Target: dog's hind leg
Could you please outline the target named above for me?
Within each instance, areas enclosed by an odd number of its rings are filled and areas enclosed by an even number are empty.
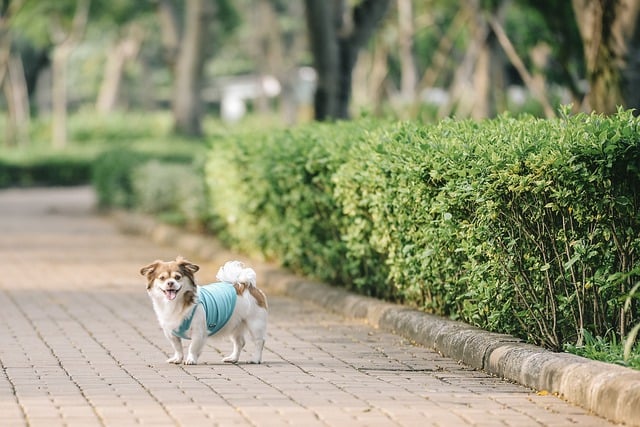
[[[223,362],[230,363],[237,363],[241,352],[244,347],[245,343],[244,332],[245,334],[245,327],[240,327],[236,329],[231,337],[231,340],[233,344],[233,349],[232,353],[228,356],[222,359]]]
[[[254,363],[257,364],[261,363],[263,350],[265,341],[264,338],[255,338],[254,336],[254,340],[255,348],[253,357],[250,359],[250,363]]]
[[[257,364],[261,363],[262,358],[262,354],[265,342],[266,328],[266,319],[260,319],[252,322],[248,322],[248,329],[251,336],[254,342],[255,347],[253,356],[248,362]],[[265,318],[266,316],[266,310],[265,312]]]

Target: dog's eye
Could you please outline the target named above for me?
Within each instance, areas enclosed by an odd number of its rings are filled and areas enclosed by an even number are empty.
[[[159,281],[160,280],[164,280],[163,281],[167,278],[166,274],[162,274],[158,276]]]
[[[180,275],[182,274],[176,273],[174,275],[174,279],[176,280],[180,280],[182,276]]]

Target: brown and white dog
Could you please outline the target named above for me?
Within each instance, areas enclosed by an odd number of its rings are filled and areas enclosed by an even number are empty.
[[[166,361],[172,363],[196,364],[204,346],[207,337],[216,334],[229,335],[234,346],[231,354],[223,359],[224,362],[236,363],[245,344],[245,338],[247,331],[255,343],[255,352],[250,359],[250,363],[260,363],[265,340],[267,321],[267,300],[265,294],[256,287],[256,275],[254,269],[246,268],[240,261],[230,261],[220,268],[216,276],[219,282],[204,286],[197,286],[193,275],[199,270],[198,266],[181,257],[177,257],[174,261],[166,261],[157,260],[141,269],[140,273],[148,279],[147,291],[152,301],[154,310],[165,335],[173,347],[174,355]],[[183,351],[182,339],[191,340],[185,360]]]

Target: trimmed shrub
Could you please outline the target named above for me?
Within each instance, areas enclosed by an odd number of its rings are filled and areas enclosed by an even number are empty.
[[[387,124],[357,122],[328,125],[315,124],[288,131],[274,131],[224,138],[213,145],[206,168],[215,231],[234,247],[280,261],[283,265],[331,282],[344,284],[367,294],[403,301],[431,312],[451,316],[493,331],[508,332],[557,350],[566,342],[580,342],[586,329],[597,335],[614,326],[621,336],[639,315],[637,303],[624,312],[621,304],[637,278],[640,223],[639,175],[640,155],[638,121],[629,111],[610,117],[580,115],[554,120],[503,117],[483,122],[447,120],[427,127],[413,123]]]
[[[66,156],[49,156],[51,157],[34,159],[27,161],[11,161],[7,159],[0,159],[0,188],[10,187],[51,186],[67,186],[87,184],[90,180],[91,172],[91,160],[86,158],[77,158]]]
[[[332,177],[337,167],[345,161],[350,146],[366,135],[361,129],[362,123],[341,123],[334,125],[318,124],[293,131],[276,131],[239,134],[216,141],[208,158],[206,169],[213,229],[229,246],[252,254],[278,260],[285,266],[319,278],[350,285],[354,275],[341,237],[340,226],[343,217],[341,208],[335,199]]]
[[[132,189],[132,196],[137,210],[142,212],[156,215],[166,222],[183,225],[193,229],[201,229],[206,222],[206,202],[204,180],[201,168],[190,164],[174,163],[156,160],[150,160],[133,170],[131,175]]]
[[[196,160],[203,149],[186,150],[184,146],[179,150],[169,150],[162,145],[154,150],[140,146],[135,149],[118,148],[107,151],[96,160],[93,169],[93,184],[98,196],[99,206],[103,208],[121,208],[138,210],[145,213],[156,215],[164,221],[186,226],[192,229],[204,230],[207,220],[207,208],[202,161]]]
[[[135,169],[143,165],[149,158],[136,151],[122,148],[106,151],[96,162],[93,169],[92,182],[97,193],[99,206],[103,208],[109,207],[124,208],[133,208],[135,205],[135,199],[133,193],[133,174]]]

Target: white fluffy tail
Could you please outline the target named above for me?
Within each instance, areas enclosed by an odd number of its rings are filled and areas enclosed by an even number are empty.
[[[251,268],[245,267],[243,263],[239,261],[228,261],[220,268],[216,276],[219,281],[227,282],[235,284],[237,283],[246,285],[256,287],[256,272]]]

